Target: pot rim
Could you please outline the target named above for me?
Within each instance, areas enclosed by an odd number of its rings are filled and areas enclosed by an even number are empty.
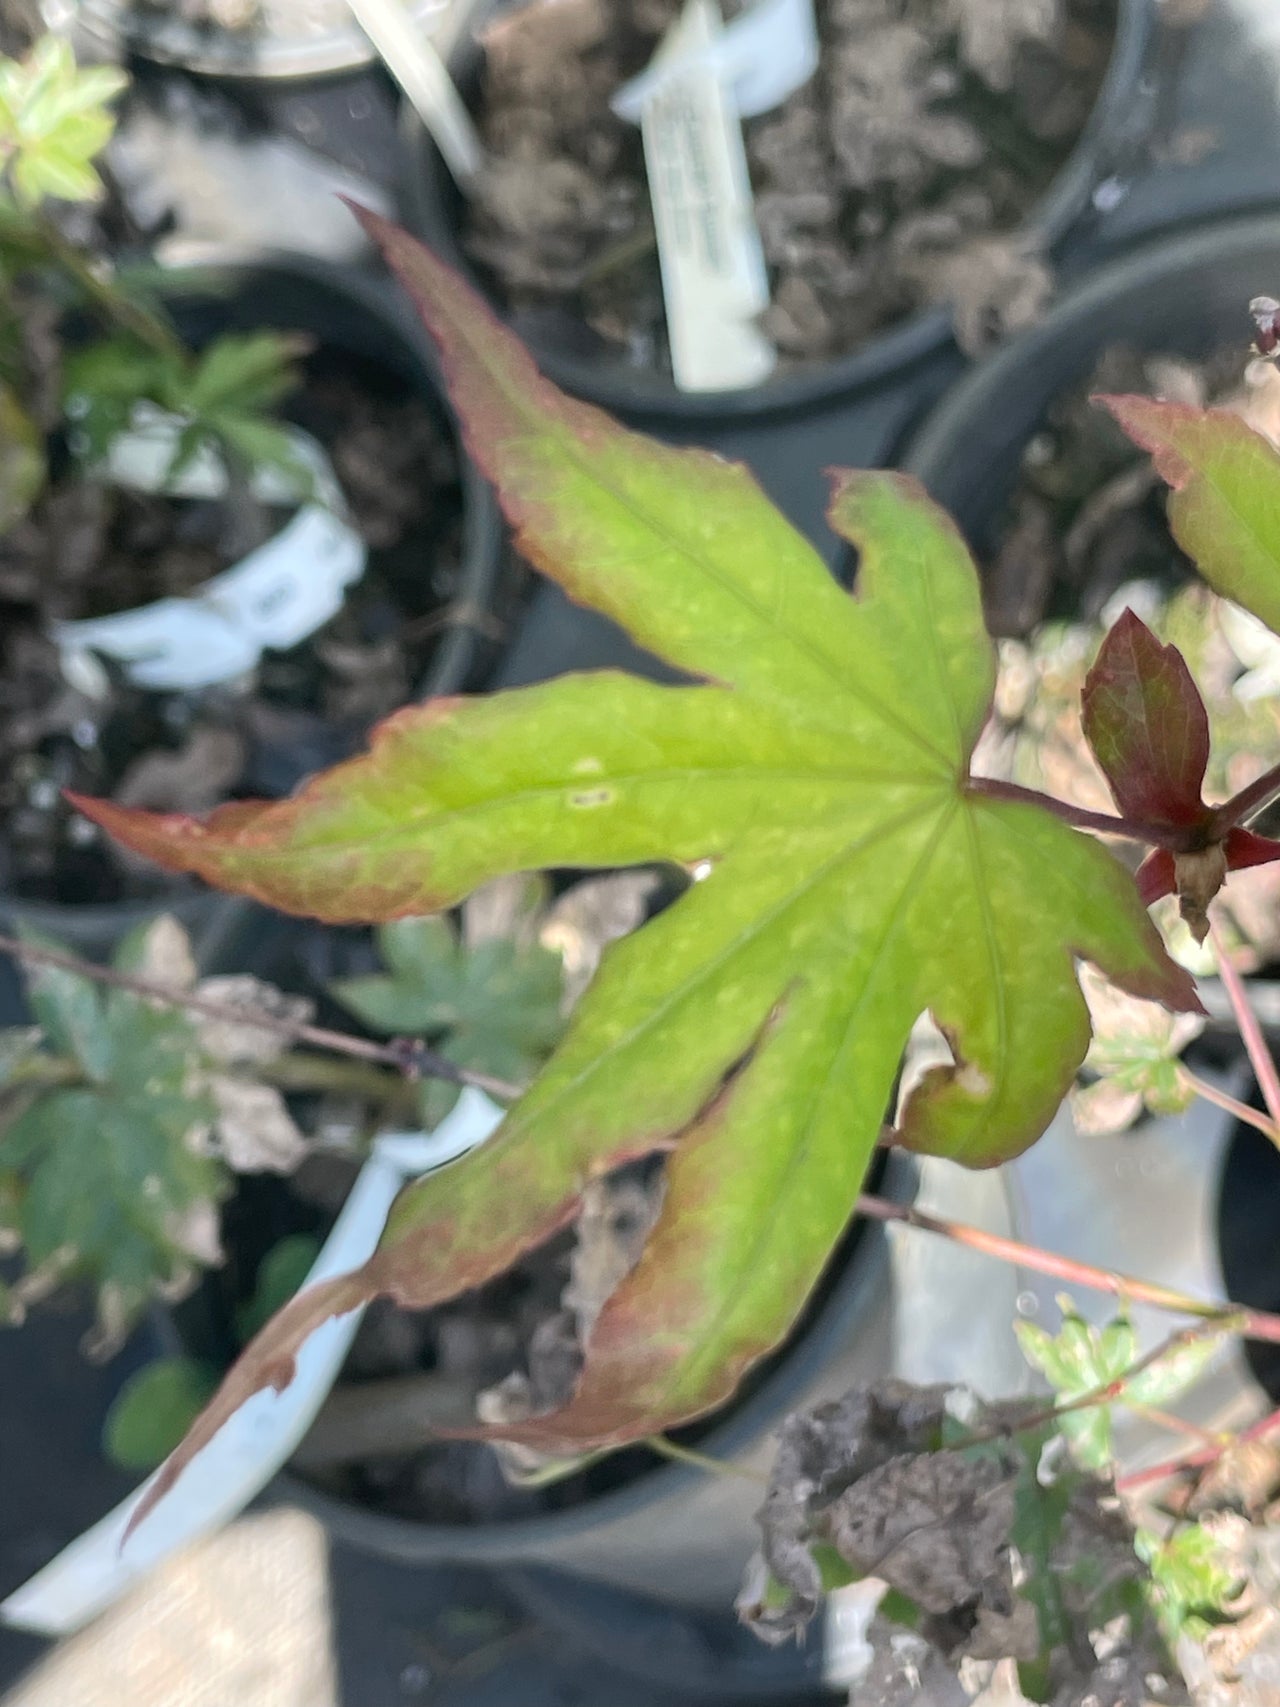
[[[197,261],[164,269],[161,287],[172,295],[216,297],[243,293],[257,276],[268,275],[286,281],[299,278],[307,286],[346,299],[363,314],[381,323],[406,349],[451,428],[458,457],[463,520],[458,605],[484,608],[494,595],[500,572],[503,525],[492,487],[471,459],[434,348],[417,318],[389,279],[370,275],[356,265],[281,251],[212,250]],[[433,660],[413,696],[415,701],[441,694],[461,691],[475,666],[476,637],[474,627],[451,625],[446,629]]]
[[[915,312],[855,350],[829,360],[806,365],[756,387],[709,393],[680,392],[668,374],[615,361],[596,363],[530,344],[540,370],[570,393],[629,417],[669,419],[691,426],[727,419],[761,419],[881,386],[948,346],[953,339],[951,309],[943,305]],[[1147,57],[1156,32],[1155,0],[1117,0],[1115,35],[1108,64],[1091,111],[1069,154],[1019,230],[1037,236],[1048,251],[1059,245],[1090,206],[1095,188],[1106,179],[1116,144],[1132,147],[1135,97],[1150,79]],[[401,163],[396,199],[409,228],[475,285],[476,275],[455,237],[456,223],[446,212],[453,186],[437,150],[410,103],[400,103]],[[450,69],[464,87],[481,50],[474,29],[450,55]],[[481,292],[493,306],[491,291]]]
[[[1280,264],[1280,211],[1265,214],[1235,215],[1202,222],[1189,232],[1155,238],[1098,268],[1058,300],[1041,322],[972,368],[946,394],[904,444],[893,465],[921,480],[931,490],[962,444],[974,447],[973,423],[1005,412],[1023,374],[1039,373],[1051,376],[1044,388],[1046,404],[1064,388],[1052,357],[1116,303],[1139,300],[1186,272],[1210,263],[1219,271],[1271,250]],[[1153,343],[1148,347],[1160,348],[1158,310],[1152,298]],[[1243,355],[1248,322],[1241,296],[1241,346]]]
[[[283,283],[301,280],[308,289],[326,293],[379,322],[406,350],[405,377],[416,386],[428,386],[452,432],[457,454],[461,489],[462,523],[457,607],[482,611],[491,607],[503,568],[503,524],[491,486],[471,460],[433,349],[422,327],[391,284],[348,265],[290,253],[211,249],[200,261],[160,269],[157,286],[162,298],[191,300],[243,296],[266,274]],[[217,941],[230,934],[243,914],[240,899],[202,888],[154,898],[108,902],[29,901],[0,890],[0,913],[41,932],[86,944],[122,938],[134,926],[169,910],[197,929],[209,918]],[[475,623],[448,623],[410,702],[462,691],[476,674],[479,639]]]
[[[264,55],[256,52],[262,38],[241,42],[236,33],[221,26],[203,27],[172,16],[141,17],[127,0],[79,0],[79,23],[98,44],[123,49],[155,63],[178,66],[190,72],[257,83],[306,79],[358,71],[377,62],[377,50],[352,18],[317,36],[266,38]],[[417,26],[427,29],[440,11],[444,0],[416,0],[408,9]]]

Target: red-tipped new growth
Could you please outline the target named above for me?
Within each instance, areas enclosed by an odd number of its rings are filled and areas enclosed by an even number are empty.
[[[1210,746],[1207,711],[1184,660],[1175,647],[1163,644],[1130,608],[1126,610],[1107,635],[1085,683],[1082,705],[1084,731],[1123,816],[1139,821],[1188,828],[1198,823],[1206,810],[1201,795]]]
[[[1224,821],[1223,812],[1204,803],[1202,788],[1209,755],[1208,714],[1184,659],[1174,646],[1162,644],[1134,612],[1127,609],[1106,637],[1083,688],[1083,729],[1123,816],[1146,826],[1150,837],[1162,841],[1141,865],[1136,881],[1147,905],[1167,894],[1178,893],[1183,917],[1200,941],[1207,932],[1207,908],[1229,871],[1280,859],[1280,843]]]

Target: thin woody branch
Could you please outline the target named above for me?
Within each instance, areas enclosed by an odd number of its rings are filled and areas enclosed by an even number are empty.
[[[299,1043],[395,1068],[408,1079],[428,1077],[474,1087],[506,1101],[520,1096],[522,1087],[494,1076],[461,1068],[440,1053],[413,1039],[399,1038],[383,1043],[295,1020],[246,1005],[215,1001],[197,994],[88,962],[79,957],[0,934],[0,952],[9,954],[21,964],[45,965],[71,972],[102,984],[229,1024],[252,1025]]]
[[[1215,921],[1210,916],[1209,930],[1222,984],[1272,1122],[1280,1126],[1280,1077],[1241,979]]]
[[[1237,1435],[1225,1437],[1219,1442],[1203,1446],[1166,1461],[1131,1472],[1116,1479],[1117,1491],[1128,1493],[1142,1487],[1158,1483],[1191,1469],[1206,1469],[1219,1461],[1232,1447],[1262,1439],[1280,1429],[1280,1409],[1276,1409]]]
[[[1091,1265],[968,1225],[940,1218],[914,1208],[865,1194],[857,1198],[857,1213],[884,1222],[899,1222],[942,1237],[997,1259],[1074,1284],[1175,1313],[1190,1315],[1247,1338],[1280,1344],[1280,1315],[1228,1302],[1216,1303],[1196,1298],[1173,1289]]]

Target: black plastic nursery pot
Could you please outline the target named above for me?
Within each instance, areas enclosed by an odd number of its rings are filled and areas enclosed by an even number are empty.
[[[630,363],[611,353],[584,356],[568,315],[565,333],[549,333],[536,322],[519,328],[543,371],[565,389],[626,418],[672,423],[685,436],[715,425],[804,410],[903,381],[911,371],[952,344],[951,310],[944,305],[913,311],[848,354],[811,362],[790,364],[756,387],[705,393],[682,392],[665,370]],[[1031,247],[1053,255],[1069,243],[1092,209],[1094,193],[1139,143],[1142,115],[1150,111],[1156,9],[1150,0],[1118,0],[1111,55],[1088,120],[1020,232]],[[502,294],[465,253],[461,233],[462,195],[417,115],[407,103],[402,108],[403,169],[399,190],[402,219],[417,235],[479,285],[502,312]],[[477,32],[504,8],[492,3],[477,8],[479,19],[451,56],[450,69],[466,100],[474,105],[484,59]]]
[[[242,78],[282,80],[323,77],[357,69],[374,61],[376,51],[343,0],[266,0],[259,6],[246,8],[246,24],[236,29],[203,15],[201,5],[179,8],[166,5],[135,4],[130,0],[81,0],[77,21],[99,44],[201,74]],[[407,8],[418,23],[428,27],[440,11],[439,0],[416,0]]]
[[[1253,1308],[1273,1312],[1280,1310],[1280,1256],[1275,1233],[1280,1204],[1280,1152],[1260,1131],[1239,1121],[1233,1127],[1220,1178],[1216,1210],[1217,1234],[1227,1296]],[[1280,1404],[1280,1345],[1251,1341],[1242,1348],[1251,1373],[1274,1406]],[[1267,1027],[1269,1045],[1275,1050],[1278,1031],[1274,1023]],[[1255,1104],[1261,1105],[1261,1098],[1255,1094]]]
[[[174,273],[163,284],[167,306],[184,338],[197,349],[221,334],[270,328],[303,334],[311,345],[305,363],[349,364],[351,375],[398,398],[423,403],[453,455],[458,506],[449,545],[448,586],[434,600],[439,609],[414,659],[405,697],[424,697],[479,685],[498,653],[495,603],[507,568],[501,525],[492,494],[462,451],[423,333],[389,288],[349,270],[290,257],[264,258]],[[226,964],[244,917],[244,903],[186,882],[143,884],[136,894],[95,895],[92,869],[70,892],[55,879],[50,893],[33,892],[19,883],[0,890],[0,920],[8,926],[19,922],[91,955],[105,955],[133,926],[162,909],[175,912],[193,933],[202,962]],[[331,725],[316,716],[301,724],[282,718],[278,730],[254,741],[238,789],[247,794],[285,794],[304,776],[361,745],[365,730],[356,715]],[[139,695],[148,718],[153,705],[170,705],[176,696]],[[382,621],[406,622],[391,599]],[[396,571],[411,580],[417,569],[397,559]],[[435,565],[422,563],[424,586]]]
[[[1056,399],[1089,379],[1101,354],[1113,346],[1200,359],[1224,344],[1238,344],[1243,373],[1252,332],[1247,303],[1256,294],[1274,294],[1280,277],[1280,215],[1226,220],[1147,245],[1098,270],[1059,301],[1038,327],[1000,350],[957,383],[906,444],[896,465],[920,478],[935,499],[954,516],[981,559],[993,548],[1005,505],[1017,482],[1023,454]]]

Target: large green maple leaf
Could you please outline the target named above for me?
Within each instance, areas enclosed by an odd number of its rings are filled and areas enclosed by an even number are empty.
[[[1167,958],[1126,872],[1102,847],[1035,805],[990,797],[968,783],[969,754],[986,716],[995,672],[973,565],[956,530],[911,481],[885,473],[837,473],[830,521],[861,552],[857,597],[844,592],[742,469],[709,454],[654,444],[554,390],[473,294],[405,233],[365,215],[438,341],[471,451],[494,480],[523,550],[575,598],[611,616],[694,683],[665,687],[605,671],[477,699],[452,698],[401,711],[379,730],[369,754],[321,776],[286,803],[229,805],[202,822],[81,804],[131,846],[228,887],[331,920],[374,920],[447,907],[500,872],[681,861],[697,879],[677,903],[610,951],[557,1052],[487,1146],[399,1197],[378,1252],[359,1273],[304,1292],[251,1346],[167,1474],[255,1387],[288,1380],[295,1348],[317,1321],[378,1292],[421,1307],[484,1281],[572,1218],[585,1181],[645,1152],[670,1151],[664,1208],[641,1261],[605,1306],[590,1338],[582,1381],[567,1410],[502,1433],[561,1447],[617,1444],[714,1408],[794,1320],[847,1220],[888,1110],[908,1030],[926,1008],[953,1042],[956,1063],[925,1078],[899,1117],[898,1142],[984,1166],[1018,1152],[1045,1128],[1084,1054],[1090,1031],[1072,957],[1085,956],[1131,992],[1191,1008],[1194,986]]]

